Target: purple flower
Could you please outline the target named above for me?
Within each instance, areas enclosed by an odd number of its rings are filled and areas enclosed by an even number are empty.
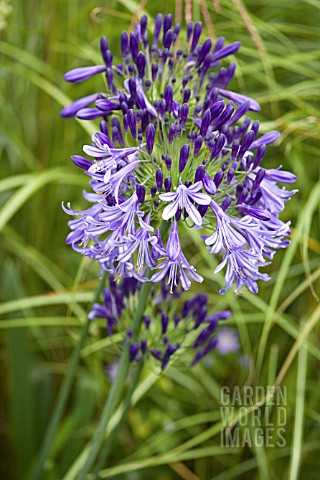
[[[224,97],[228,98],[234,102],[236,104],[240,106],[244,103],[249,103],[250,107],[250,110],[256,111],[260,111],[260,105],[253,99],[244,95],[226,90],[221,88],[220,90],[219,88],[219,93]]]
[[[123,236],[118,246],[121,247],[121,251],[116,260],[121,263],[125,263],[130,260],[135,251],[138,251],[137,262],[137,271],[142,272],[146,265],[150,268],[154,268],[155,264],[155,261],[152,255],[151,247],[159,242],[156,237],[149,234],[153,232],[153,228],[149,226],[150,218],[149,214],[145,221],[141,220],[140,219],[141,229],[134,234],[129,234],[126,240]]]
[[[285,176],[280,174],[285,172],[275,171],[279,174],[271,173],[271,177],[267,169],[264,178],[259,185],[259,189],[261,196],[259,200],[264,209],[265,209],[273,214],[277,214],[283,210],[284,210],[286,201],[290,200],[291,196],[295,194],[297,190],[288,191],[288,190],[279,187],[276,183],[277,180],[273,181],[271,178],[279,177],[281,175],[281,182],[287,182],[289,177],[289,183],[293,182],[295,177],[292,173],[286,172],[288,174],[287,178]],[[255,171],[249,174],[249,179],[255,180],[258,172]],[[275,172],[272,169],[271,172]]]
[[[179,165],[179,173],[182,173],[186,166],[188,159],[190,151],[190,146],[186,144],[181,148],[180,154]]]
[[[233,328],[227,327],[221,327],[217,334],[217,347],[216,347],[218,351],[221,355],[225,355],[229,353],[238,352],[240,348],[239,336],[237,330]]]
[[[61,116],[67,118],[72,118],[76,116],[78,112],[97,100],[98,98],[103,96],[103,94],[99,93],[98,94],[94,94],[83,97],[75,101],[69,105],[64,108],[61,112]]]
[[[232,226],[232,220],[229,216],[225,214],[221,208],[217,206],[215,202],[211,201],[211,207],[216,215],[217,223],[215,232],[205,240],[206,245],[211,246],[210,253],[213,254],[219,253],[219,252],[224,249],[228,251],[232,251],[241,249],[246,244],[246,240],[244,236]]]
[[[105,319],[107,333],[114,336],[113,340],[117,342],[120,336],[121,344],[128,346],[130,362],[138,362],[149,356],[153,357],[163,370],[180,355],[185,351],[190,360],[191,353],[191,365],[196,364],[201,359],[212,351],[218,343],[219,335],[215,333],[220,322],[230,317],[231,311],[221,311],[210,314],[207,313],[208,301],[207,295],[200,293],[185,301],[181,306],[174,301],[182,294],[180,290],[173,286],[173,295],[169,295],[165,277],[160,284],[159,295],[153,303],[153,316],[144,316],[139,334],[131,329],[131,317],[137,301],[136,297],[141,287],[141,282],[133,278],[124,278],[118,283],[114,276],[110,275],[108,288],[103,289],[103,303],[95,303],[89,315],[92,321],[98,318]],[[197,331],[197,338],[191,348],[184,348],[182,341],[186,336],[186,332]],[[107,370],[110,375],[111,381],[118,364],[115,360]],[[156,286],[151,289],[151,296],[153,299],[156,291]],[[170,235],[176,237],[177,233],[174,228]],[[173,310],[172,302],[175,302]]]
[[[146,131],[146,136],[147,150],[149,154],[151,154],[153,149],[155,137],[155,129],[153,125],[153,124],[150,123],[147,128]]]
[[[281,170],[281,166],[277,169],[270,169],[265,172],[265,174],[264,179],[276,182],[278,181],[288,183],[292,183],[296,182],[297,179],[295,175],[290,172],[284,171]]]
[[[177,212],[178,208],[182,209],[185,208],[192,221],[197,225],[202,225],[202,220],[201,216],[192,201],[200,205],[209,205],[211,201],[210,197],[207,194],[199,193],[202,188],[202,182],[200,181],[188,187],[182,184],[179,185],[176,192],[172,192],[161,194],[159,197],[162,201],[167,202],[171,202],[164,210],[161,217],[165,220],[168,220],[174,216]]]
[[[201,283],[204,279],[199,275],[197,274],[195,268],[190,265],[182,252],[180,244],[176,220],[171,225],[169,238],[167,242],[166,251],[158,247],[159,252],[166,257],[163,263],[159,264],[157,268],[161,271],[151,276],[151,281],[156,282],[160,281],[168,275],[168,282],[171,286],[171,293],[175,287],[178,285],[178,280],[180,276],[182,288],[185,290],[189,289],[191,285],[190,277],[194,280]]]
[[[222,37],[213,45],[211,39],[201,40],[202,22],[187,24],[187,43],[180,39],[180,25],[174,25],[172,15],[158,14],[155,20],[154,33],[148,38],[147,17],[143,16],[130,35],[123,31],[120,40],[122,64],[114,63],[119,55],[112,52],[105,37],[101,37],[100,48],[103,64],[73,69],[64,76],[67,81],[78,83],[100,73],[104,74],[107,90],[77,100],[62,110],[61,115],[91,120],[101,118],[100,130],[92,138],[92,144],[83,146],[84,154],[92,160],[75,154],[72,161],[88,175],[90,190],[84,197],[92,206],[76,211],[69,205],[63,209],[75,218],[69,221],[70,233],[66,239],[74,250],[97,261],[103,269],[117,276],[137,279],[141,282],[167,282],[173,294],[179,281],[184,289],[191,287],[191,280],[201,282],[202,278],[184,256],[179,238],[182,222],[193,223],[204,239],[210,254],[219,256],[220,262],[216,272],[225,268],[225,287],[221,290],[247,288],[256,293],[258,280],[268,280],[268,276],[259,270],[273,258],[275,251],[288,246],[289,222],[284,224],[278,216],[296,190],[289,191],[279,184],[295,182],[295,175],[280,169],[262,168],[267,146],[279,139],[279,132],[273,131],[260,135],[260,123],[247,115],[261,108],[256,101],[240,93],[229,90],[228,86],[234,76],[236,65],[232,62],[226,65],[225,58],[236,53],[241,45],[238,41],[226,46]],[[176,342],[167,345],[161,356],[162,365],[166,365],[176,346]],[[200,359],[214,347],[215,343],[210,334],[198,355]],[[196,319],[200,326],[207,313],[200,308]],[[168,242],[163,242],[169,230]],[[141,347],[134,358],[141,355]]]
[[[99,73],[106,71],[106,66],[104,65],[101,65],[97,66],[93,66],[78,68],[71,70],[67,73],[65,74],[64,79],[69,82],[78,83],[86,80]]]
[[[228,288],[229,289],[233,287],[234,283],[236,283],[235,293],[238,293],[241,288],[245,286],[253,293],[258,293],[257,281],[260,280],[266,281],[271,278],[266,274],[259,273],[259,267],[267,265],[262,256],[255,254],[249,250],[237,250],[233,251],[227,252],[224,259],[219,266],[215,269],[214,273],[217,273],[227,265],[227,269],[225,277],[226,284],[224,288],[220,290],[220,294],[224,294]]]

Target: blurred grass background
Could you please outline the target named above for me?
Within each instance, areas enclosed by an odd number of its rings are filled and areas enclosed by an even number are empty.
[[[277,128],[281,133],[281,143],[268,149],[265,165],[271,167],[281,164],[298,176],[299,193],[291,200],[282,216],[283,220],[293,220],[292,244],[286,252],[279,252],[268,269],[273,281],[261,286],[259,294],[217,296],[222,277],[212,275],[213,259],[204,255],[198,238],[185,238],[185,246],[207,280],[200,288],[210,293],[210,302],[216,308],[231,308],[235,314],[227,323],[238,328],[242,352],[221,357],[214,354],[211,361],[190,370],[185,365],[172,365],[163,377],[145,370],[126,421],[120,429],[112,452],[102,469],[101,478],[138,479],[247,479],[318,479],[320,466],[319,307],[320,248],[319,217],[320,184],[319,180],[320,4],[319,0],[305,0],[295,3],[288,0],[195,0],[187,3],[194,21],[202,20],[211,37],[225,36],[227,43],[240,40],[243,46],[235,59],[238,67],[234,87],[259,101],[262,109],[255,117],[262,122],[262,132]],[[66,247],[67,219],[61,208],[62,199],[81,207],[81,192],[87,180],[72,164],[69,156],[80,152],[94,125],[61,119],[58,112],[71,100],[99,89],[100,78],[76,86],[63,83],[63,73],[74,67],[99,63],[99,37],[105,34],[115,55],[119,54],[119,35],[143,9],[152,19],[157,12],[172,13],[185,24],[186,3],[181,1],[91,0],[61,0],[41,1],[1,0],[0,4],[1,102],[1,176],[0,181],[1,285],[0,323],[1,341],[0,477],[7,480],[32,478],[45,432],[55,406],[59,389],[67,373],[71,354],[78,341],[97,280],[97,268]],[[103,337],[97,323],[90,326],[62,419],[58,426],[43,475],[46,480],[75,479],[76,459],[94,432],[109,386],[104,366],[113,360],[114,349]],[[288,388],[286,448],[224,448],[220,446],[220,388],[225,385],[272,385],[276,381]]]

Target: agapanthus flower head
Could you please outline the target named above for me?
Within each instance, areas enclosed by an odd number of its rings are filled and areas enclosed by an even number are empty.
[[[260,136],[258,123],[246,115],[261,108],[255,100],[227,88],[235,73],[235,63],[223,66],[224,59],[238,51],[240,42],[225,45],[222,37],[213,45],[211,39],[201,40],[202,23],[188,24],[186,41],[180,38],[180,25],[172,25],[172,15],[162,16],[156,16],[153,32],[148,28],[147,17],[143,16],[132,33],[122,32],[119,52],[112,53],[105,38],[101,39],[102,65],[73,69],[64,76],[67,81],[78,83],[98,74],[106,76],[106,91],[77,100],[62,111],[62,116],[86,119],[101,119],[100,130],[92,138],[92,143],[83,147],[86,157],[74,156],[72,161],[89,176],[90,191],[83,196],[92,205],[80,212],[64,206],[66,213],[78,217],[68,223],[72,231],[66,240],[77,251],[99,262],[103,269],[118,277],[128,277],[143,281],[159,282],[165,279],[173,289],[179,283],[187,290],[193,281],[201,283],[203,279],[181,247],[180,236],[195,227],[208,248],[208,254],[217,255],[220,260],[216,272],[226,268],[224,293],[226,289],[246,287],[256,293],[258,280],[268,280],[268,276],[260,271],[277,249],[288,246],[289,223],[285,224],[278,218],[286,202],[295,191],[289,191],[277,184],[295,182],[295,175],[280,169],[266,169],[263,164],[266,146],[278,139],[280,133],[273,131]],[[121,51],[122,62],[116,61]]]
[[[148,357],[155,359],[156,364],[164,370],[172,359],[178,359],[182,353],[189,357],[191,366],[195,365],[213,350],[218,343],[217,328],[219,323],[229,318],[232,312],[226,310],[209,314],[208,309],[208,298],[206,294],[199,293],[183,302],[179,298],[182,292],[180,288],[174,286],[171,295],[168,284],[162,279],[151,291],[153,301],[149,303],[142,320],[139,334],[135,336],[131,328],[133,315],[139,301],[139,291],[142,284],[133,278],[125,278],[118,283],[112,275],[109,278],[109,286],[103,290],[103,303],[95,303],[89,315],[89,319],[103,318],[106,323],[106,332],[110,336],[116,333],[122,335],[122,343],[128,344],[129,358],[130,362],[138,362]]]

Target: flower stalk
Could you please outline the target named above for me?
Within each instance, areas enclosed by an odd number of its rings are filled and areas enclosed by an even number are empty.
[[[112,384],[96,430],[92,439],[86,448],[87,454],[76,479],[79,480],[85,480],[86,476],[90,471],[99,453],[105,438],[107,426],[112,416],[120,402],[122,397],[122,392],[128,377],[130,362],[129,349],[130,349],[128,342],[122,352],[120,359],[116,377]],[[135,313],[132,326],[133,338],[137,338],[150,291],[151,284],[148,282],[143,285],[139,297],[138,307]],[[135,389],[130,389],[130,398],[127,396],[127,402],[129,405]],[[141,374],[142,364],[138,369],[139,375]],[[135,378],[135,386],[138,382],[138,378]],[[125,418],[123,414],[122,420]]]
[[[131,361],[140,363],[137,376],[148,354],[165,369],[189,332],[196,331],[195,341],[190,348],[192,359],[190,365],[194,365],[216,348],[218,342],[215,333],[218,322],[225,320],[232,314],[228,311],[208,313],[208,295],[199,293],[179,305],[180,289],[189,290],[194,282],[202,283],[203,277],[189,261],[180,238],[183,225],[195,229],[206,246],[208,255],[217,255],[221,261],[213,274],[225,269],[225,285],[220,294],[232,289],[237,293],[247,287],[252,293],[258,293],[258,281],[267,281],[270,277],[259,270],[269,263],[277,250],[289,245],[290,222],[284,223],[279,217],[287,202],[296,191],[288,191],[277,183],[294,183],[295,175],[280,169],[269,169],[261,166],[267,147],[280,137],[277,131],[259,135],[260,123],[247,115],[260,110],[260,106],[254,99],[228,89],[235,72],[235,63],[225,67],[220,65],[225,58],[238,52],[241,43],[235,42],[226,46],[222,37],[213,45],[210,39],[201,42],[202,22],[187,24],[185,46],[178,42],[181,25],[172,23],[172,15],[157,14],[153,35],[149,34],[145,15],[130,34],[122,32],[120,44],[123,62],[116,64],[105,37],[101,38],[100,49],[104,64],[73,69],[64,76],[66,81],[78,83],[100,74],[105,75],[107,90],[79,99],[63,109],[61,116],[89,120],[101,118],[100,129],[93,135],[91,144],[83,147],[85,157],[78,155],[72,157],[74,162],[89,178],[90,191],[82,195],[91,205],[84,210],[74,210],[69,203],[63,207],[67,214],[76,218],[69,221],[70,232],[66,240],[74,250],[98,262],[102,271],[109,272],[109,287],[103,290],[104,304],[94,303],[90,318],[106,318],[108,336],[116,330],[124,332],[124,345],[115,379],[112,383],[97,430],[80,458],[82,464],[76,479],[84,480],[96,461],[104,441],[109,420],[120,402]],[[127,395],[126,409],[130,404],[133,387]],[[133,311],[134,295],[139,291],[138,302]],[[126,314],[130,321],[128,326],[125,321]]]

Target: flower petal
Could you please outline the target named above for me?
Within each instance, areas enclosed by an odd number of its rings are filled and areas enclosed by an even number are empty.
[[[211,199],[207,194],[201,193],[189,193],[189,190],[188,192],[188,196],[198,204],[201,205],[208,205],[211,203]]]
[[[185,207],[185,208],[191,219],[195,224],[196,225],[202,225],[202,218],[199,212],[193,204],[192,205],[188,198],[186,198]]]
[[[173,203],[171,203],[163,210],[162,217],[164,220],[168,220],[173,217],[176,213],[178,209],[179,201],[178,197],[177,196]]]

